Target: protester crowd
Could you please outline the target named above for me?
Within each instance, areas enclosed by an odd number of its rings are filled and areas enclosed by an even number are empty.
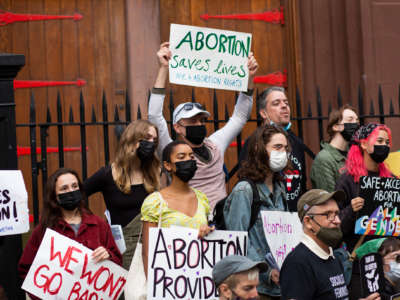
[[[137,248],[143,260],[144,270],[147,274],[149,240],[149,228],[182,226],[197,229],[200,240],[216,229],[248,232],[247,257],[235,255],[226,257],[215,265],[212,275],[221,299],[387,299],[400,291],[400,241],[396,238],[364,237],[353,233],[357,214],[366,203],[359,195],[360,176],[394,177],[384,162],[389,153],[392,142],[391,130],[385,125],[373,123],[360,126],[356,110],[346,105],[330,113],[327,130],[329,141],[320,143],[322,148],[313,162],[310,174],[312,189],[306,189],[305,145],[290,129],[291,110],[284,88],[270,87],[260,94],[258,112],[264,121],[248,139],[240,156],[239,180],[230,194],[227,193],[223,168],[225,151],[234,138],[240,133],[250,116],[253,102],[253,78],[259,66],[252,53],[248,58],[249,83],[247,92],[240,93],[233,113],[226,125],[208,136],[204,122],[211,114],[195,101],[178,104],[173,113],[172,123],[178,137],[176,141],[171,141],[163,111],[170,56],[169,43],[162,43],[157,54],[160,67],[150,98],[148,120],[139,120],[131,123],[122,134],[112,163],[102,168],[82,183],[74,170],[60,168],[49,178],[39,226],[33,232],[19,263],[20,277],[25,277],[41,242],[46,228],[50,228],[94,250],[93,259],[97,261],[111,260],[133,273],[131,262]],[[261,215],[261,211],[289,211],[297,213],[303,228],[303,235],[297,247],[286,257],[281,270],[266,262],[266,255],[271,251],[265,236]],[[362,288],[359,263],[363,255],[372,252],[380,254],[385,277],[384,292],[366,295]],[[121,225],[126,249],[123,255],[119,252],[107,222],[92,214],[86,205],[86,198],[97,192],[101,192],[110,215],[110,224]],[[160,178],[162,173],[170,184],[162,186]],[[136,285],[128,278],[127,286]],[[130,299],[127,292],[124,299]]]

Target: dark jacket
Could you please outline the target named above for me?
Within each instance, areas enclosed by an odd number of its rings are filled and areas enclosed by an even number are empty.
[[[289,129],[287,131],[289,143],[291,147],[292,151],[290,155],[291,162],[294,169],[285,174],[286,180],[285,184],[286,188],[288,205],[289,211],[297,211],[297,202],[300,197],[306,190],[306,183],[307,177],[306,177],[305,154],[305,146],[302,140],[299,138]],[[248,143],[249,139],[246,140],[239,157],[239,165],[245,160],[247,159],[248,153]]]

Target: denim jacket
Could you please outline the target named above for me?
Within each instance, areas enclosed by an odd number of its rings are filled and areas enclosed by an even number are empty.
[[[249,226],[251,215],[251,205],[253,198],[252,188],[248,182],[241,181],[233,188],[232,192],[227,199],[224,208],[224,216],[227,230],[243,231],[247,231]],[[285,187],[282,182],[276,181],[274,184],[274,191],[273,196],[265,183],[256,183],[262,205],[260,211],[276,210],[281,211],[287,211],[287,205]],[[261,215],[259,214],[255,223],[248,233],[249,240],[247,256],[254,261],[265,261],[265,256],[270,250],[265,237]],[[257,289],[259,293],[274,296],[280,296],[280,288],[270,280],[270,276],[271,268],[265,273],[260,273],[260,283]]]

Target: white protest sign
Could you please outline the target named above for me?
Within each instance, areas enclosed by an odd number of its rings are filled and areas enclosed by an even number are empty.
[[[87,299],[110,299],[117,300],[122,292],[126,281],[127,271],[110,260],[106,260],[99,263],[94,263],[91,258],[92,250],[75,241],[64,236],[50,229],[47,229],[41,244],[22,286],[22,289],[42,299],[66,299],[70,300]]]
[[[298,244],[303,233],[302,226],[297,213],[277,211],[261,211],[261,214],[265,236],[272,254],[280,269],[283,262],[286,257]]]
[[[198,300],[205,299],[218,299],[216,289],[212,279],[212,270],[214,265],[225,256],[235,254],[242,255],[246,255],[247,249],[247,232],[237,231],[214,231],[201,240],[197,238],[198,232],[197,230],[181,227],[182,228],[175,227],[173,228],[150,228],[149,239],[148,272],[148,279],[147,281],[148,293],[147,299],[194,299]]]
[[[1,170],[0,173],[0,236],[24,233],[29,231],[29,221],[28,198],[21,170]]]
[[[248,79],[248,73],[247,63],[251,48],[251,43],[252,35],[248,33],[221,30],[209,28],[172,24],[170,25],[170,48],[172,55],[169,65],[169,78],[171,83],[210,88],[241,91],[247,91]]]

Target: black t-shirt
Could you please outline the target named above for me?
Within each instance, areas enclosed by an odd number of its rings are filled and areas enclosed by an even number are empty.
[[[131,192],[128,194],[123,193],[117,186],[113,180],[111,167],[107,166],[100,169],[83,183],[84,191],[88,197],[97,192],[102,192],[106,206],[110,213],[112,224],[118,224],[123,227],[125,226],[140,213],[142,204],[148,193],[145,189],[143,184],[133,185],[131,187]]]
[[[296,136],[291,130],[287,131],[289,143],[291,147],[292,151],[290,154],[290,160],[293,168],[294,169],[285,173],[285,183],[287,194],[287,200],[289,211],[297,211],[297,204],[298,200],[302,194],[306,191],[306,179],[305,152],[305,148],[304,144],[301,139]],[[248,143],[249,139],[246,140],[239,157],[239,164],[241,164],[243,160],[246,160],[248,155]]]
[[[280,274],[280,282],[282,299],[311,300],[324,300],[349,299],[349,294],[345,282],[342,266],[338,260],[330,257],[326,260],[322,259],[315,254],[301,242],[286,258],[282,266]]]

